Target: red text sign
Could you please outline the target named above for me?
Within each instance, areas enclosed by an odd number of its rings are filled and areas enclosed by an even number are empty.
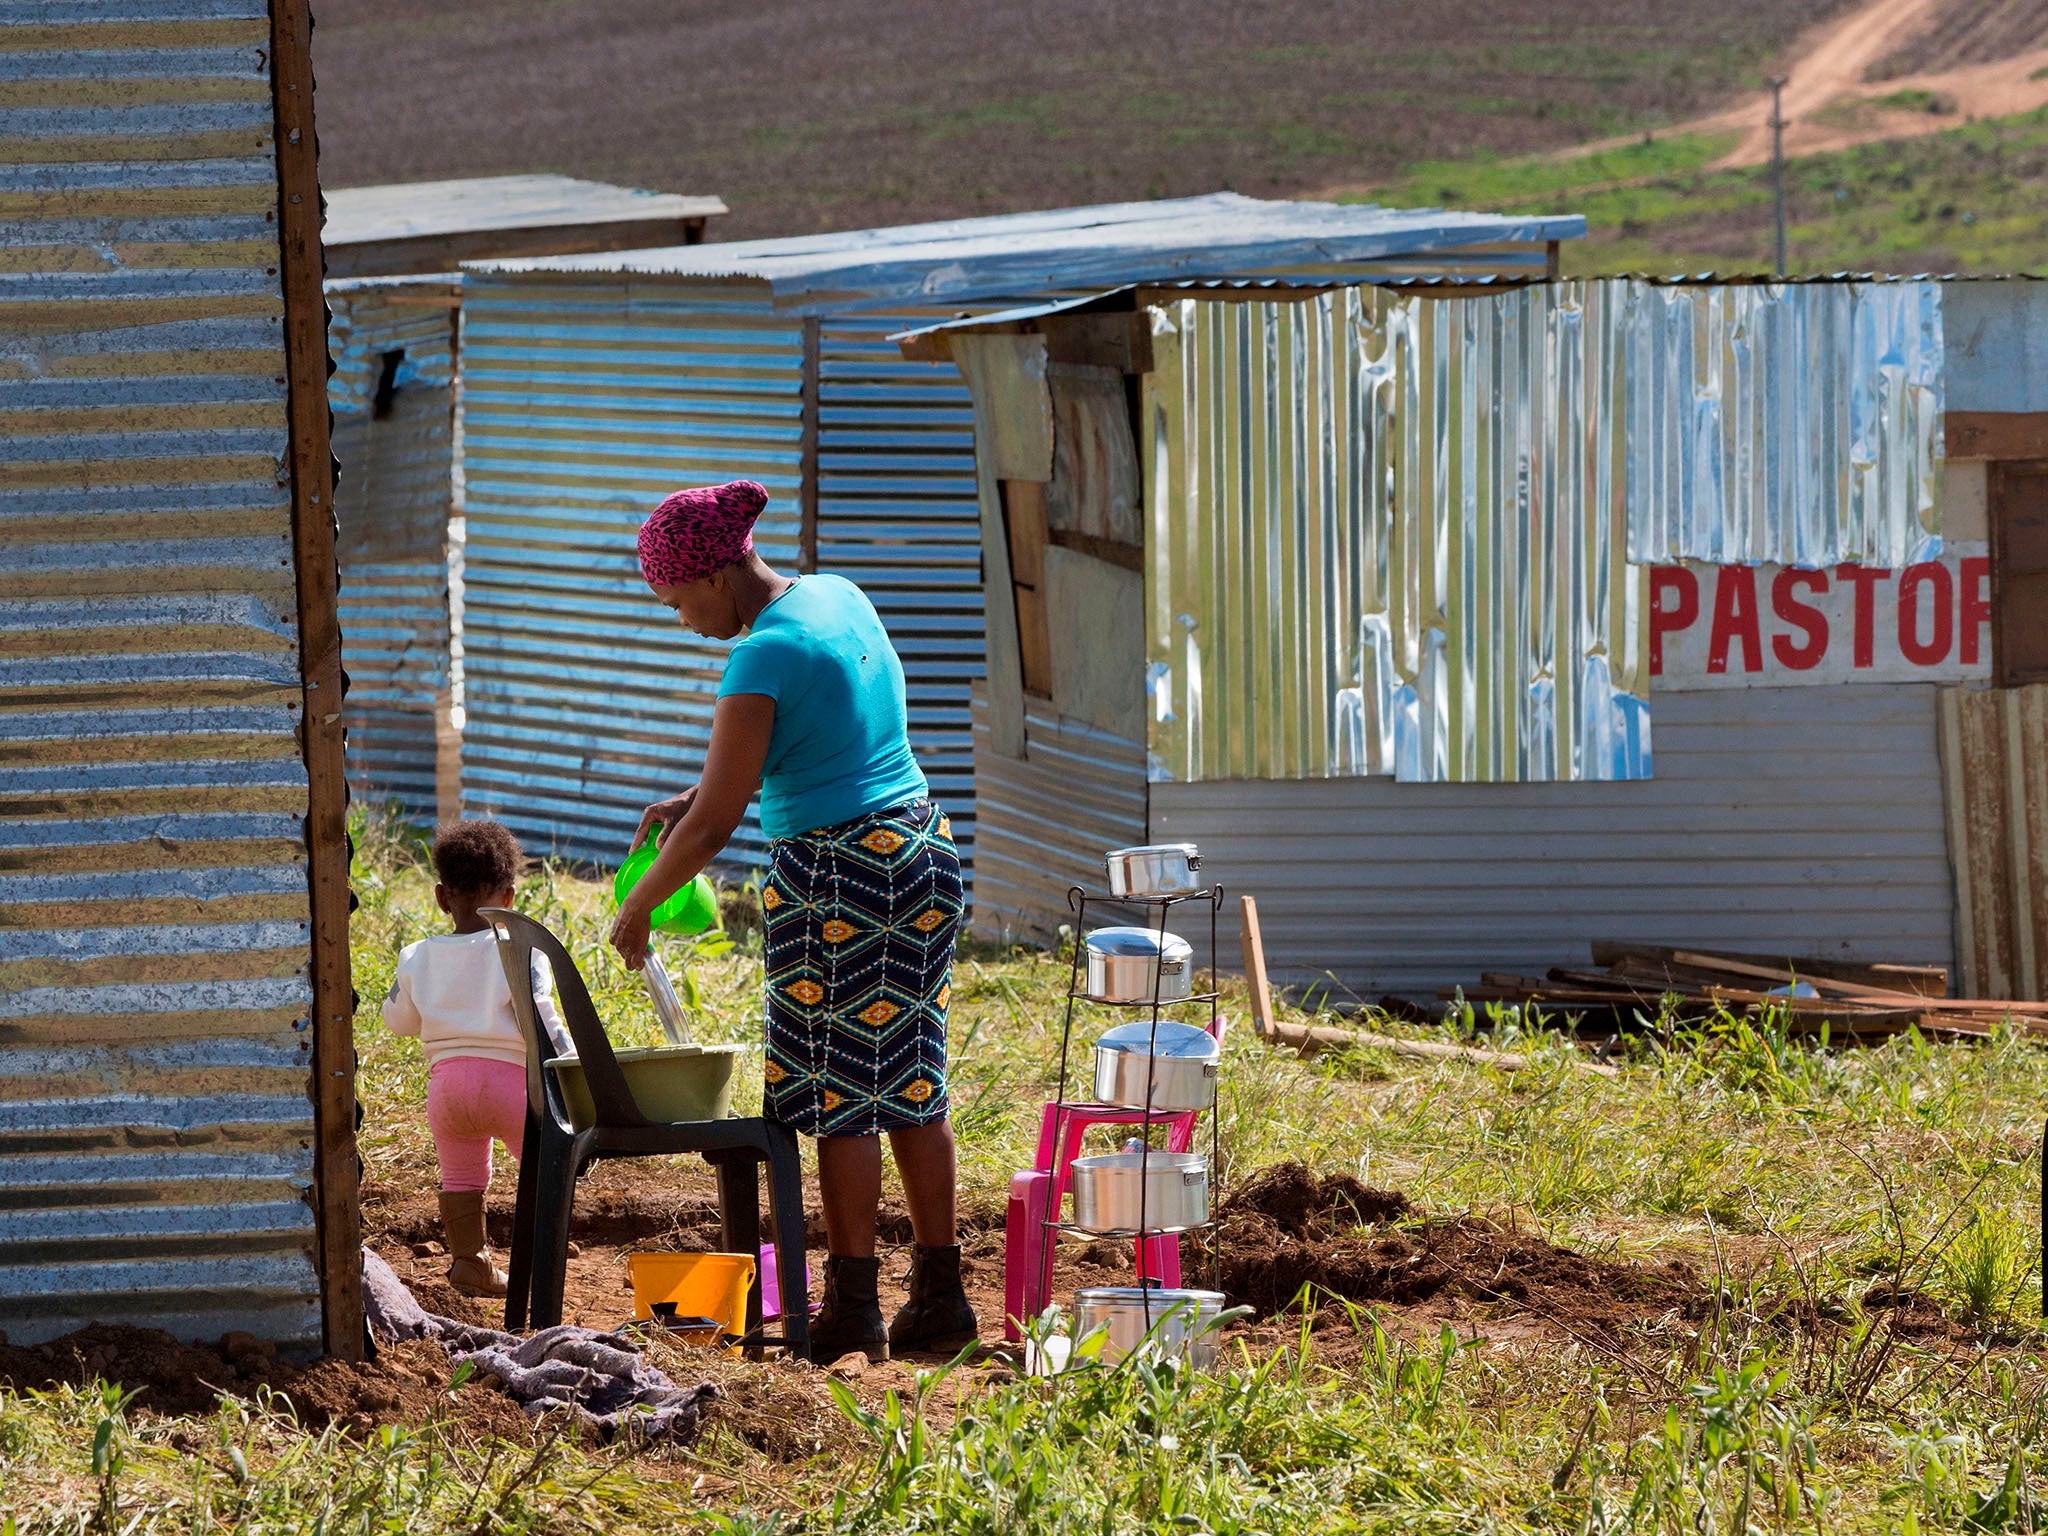
[[[1773,566],[1678,565],[1654,567],[1651,576],[1650,644],[1653,688],[1671,689],[1897,681],[1951,681],[1989,677],[1990,563],[1981,546],[1951,545],[1942,558],[1895,571],[1849,564],[1820,570]]]

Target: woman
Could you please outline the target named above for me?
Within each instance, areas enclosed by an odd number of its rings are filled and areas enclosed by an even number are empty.
[[[634,847],[659,823],[661,852],[622,905],[610,939],[628,967],[639,968],[648,949],[650,913],[723,849],[757,790],[772,860],[762,898],[766,931],[766,1114],[816,1138],[829,1251],[823,1309],[811,1325],[811,1357],[826,1362],[853,1350],[879,1361],[893,1348],[955,1350],[977,1337],[976,1318],[962,1288],[955,1219],[956,1150],[948,1117],[945,1042],[950,973],[964,890],[947,819],[934,808],[907,739],[904,670],[872,605],[855,585],[831,575],[779,575],[755,553],[750,533],[768,498],[761,485],[744,481],[672,494],[641,527],[638,545],[642,576],[686,628],[711,639],[736,638],[722,675],[701,782],[644,812]],[[883,1330],[875,1248],[882,1133],[888,1133],[916,1239],[907,1302]]]

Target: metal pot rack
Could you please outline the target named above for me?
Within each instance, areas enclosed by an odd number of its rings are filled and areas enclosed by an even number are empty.
[[[1157,1030],[1165,1011],[1207,1005],[1209,1034],[1218,1035],[1218,917],[1226,892],[1218,884],[1187,891],[1153,896],[1096,896],[1077,884],[1068,890],[1068,905],[1075,915],[1073,955],[1063,1023],[1056,1104],[1062,1108],[1085,1109],[1094,1101],[1068,1099],[1070,1050],[1077,1002],[1104,1008],[1150,1011],[1149,1053],[1156,1059]],[[1091,906],[1148,909],[1153,916],[1148,925],[1161,940],[1168,933],[1168,917],[1177,906],[1205,903],[1208,911],[1210,989],[1167,1002],[1162,996],[1164,967],[1154,965],[1153,996],[1148,1000],[1115,1002],[1089,997],[1084,983],[1088,910]],[[1135,1228],[1099,1229],[1060,1219],[1058,1206],[1048,1208],[1041,1252],[1040,1295],[1051,1298],[1058,1234],[1073,1233],[1097,1238],[1128,1239],[1135,1243],[1135,1287],[1148,1292],[1161,1287],[1160,1277],[1146,1275],[1146,1246],[1151,1238],[1199,1234],[1206,1253],[1209,1289],[1220,1290],[1221,1252],[1214,1235],[1220,1221],[1217,1212],[1217,1172],[1220,1160],[1220,1118],[1214,1104],[1208,1109],[1210,1214],[1206,1221],[1188,1227],[1156,1228],[1146,1222],[1149,1170],[1152,1126],[1190,1111],[1153,1110],[1148,1096],[1138,1126],[1141,1144],[1140,1157],[1139,1225]],[[1062,1149],[1055,1145],[1053,1166],[1060,1167]],[[1148,1328],[1153,1324],[1149,1299],[1145,1308]],[[1082,1127],[1071,1132],[1077,1139],[1086,1132]]]

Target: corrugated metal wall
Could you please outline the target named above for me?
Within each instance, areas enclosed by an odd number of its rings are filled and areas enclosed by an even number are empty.
[[[1957,940],[1961,995],[1979,998],[2040,1000],[2048,990],[2048,684],[2002,689],[1946,688],[1940,692],[1940,720],[1948,839],[1957,887]]]
[[[339,522],[340,614],[350,686],[345,712],[350,787],[361,800],[393,803],[408,817],[431,821],[438,811],[438,756],[452,688],[448,553],[454,459],[454,342],[458,285],[444,280],[329,283],[333,451],[341,467],[336,503]]]
[[[0,1319],[15,1344],[46,1338],[89,1320],[132,1320],[198,1337],[241,1328],[300,1347],[320,1342],[313,1209],[306,775],[296,734],[300,699],[268,16],[262,0],[125,0],[118,6],[11,5],[0,12],[0,200],[9,279],[0,290],[0,803]]]
[[[1585,963],[1591,939],[1938,964],[1952,961],[1952,886],[1943,829],[1933,687],[1901,685],[1657,694],[1658,774],[1647,782],[1411,786],[1382,779],[1152,785],[1150,836],[1198,843],[1214,879],[1258,898],[1265,945],[1276,975],[1297,986],[1328,978],[1367,1001],[1388,993],[1428,999],[1438,986],[1476,982],[1483,969],[1539,974],[1549,965]]]
[[[988,712],[983,690],[977,685],[974,698],[977,788],[983,819],[972,920],[973,932],[995,941],[1049,938],[1060,922],[1070,921],[1066,892],[1076,883],[1099,893],[1104,879],[1102,856],[1108,850],[1145,842],[1147,787],[1143,776],[1144,747],[1055,715],[1045,702],[1027,698],[1025,757],[1016,759],[990,750],[987,737]]]
[[[1634,778],[1648,775],[1646,572],[1623,564],[1617,293],[1609,284],[1552,284],[1453,297],[1352,287],[1293,302],[1187,298],[1153,308],[1155,371],[1146,376],[1149,676],[1153,773],[1167,779],[1392,774],[1407,782]]]
[[[649,594],[637,570],[636,530],[660,497],[679,486],[750,476],[767,486],[772,498],[754,533],[764,559],[794,570],[800,533],[802,320],[773,313],[765,286],[472,277],[466,278],[462,333],[465,516],[463,794],[467,810],[504,819],[532,849],[616,864],[646,804],[693,783],[702,767],[726,645],[689,636]],[[735,863],[758,857],[763,842],[752,812],[731,848]]]
[[[857,582],[875,604],[905,665],[911,744],[938,800],[948,809],[971,885],[976,822],[970,690],[983,671],[984,637],[979,516],[976,498],[972,407],[954,367],[905,361],[890,335],[944,317],[933,310],[895,310],[823,316],[820,331],[817,567]]]
[[[1615,279],[1568,285],[1585,291],[1612,290],[1607,323],[1625,338],[1628,558],[1640,562],[1778,563],[1819,568],[1849,561],[1895,569],[1930,558],[1938,540],[1938,476],[1942,445],[1944,346],[1942,284],[1923,279],[1678,285]]]

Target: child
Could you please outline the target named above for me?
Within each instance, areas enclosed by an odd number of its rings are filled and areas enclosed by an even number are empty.
[[[440,1166],[440,1214],[451,1261],[446,1277],[457,1290],[472,1296],[505,1296],[507,1278],[491,1261],[484,1228],[485,1195],[491,1178],[493,1137],[518,1159],[527,1105],[526,1050],[491,926],[477,914],[480,907],[510,907],[524,856],[512,832],[495,822],[471,820],[448,825],[438,833],[431,856],[437,873],[436,900],[453,922],[454,933],[420,940],[404,948],[382,1014],[394,1033],[419,1037],[430,1065],[427,1112]],[[535,954],[533,983],[538,1011],[559,1052],[566,1033],[552,997],[552,975],[544,958]]]

